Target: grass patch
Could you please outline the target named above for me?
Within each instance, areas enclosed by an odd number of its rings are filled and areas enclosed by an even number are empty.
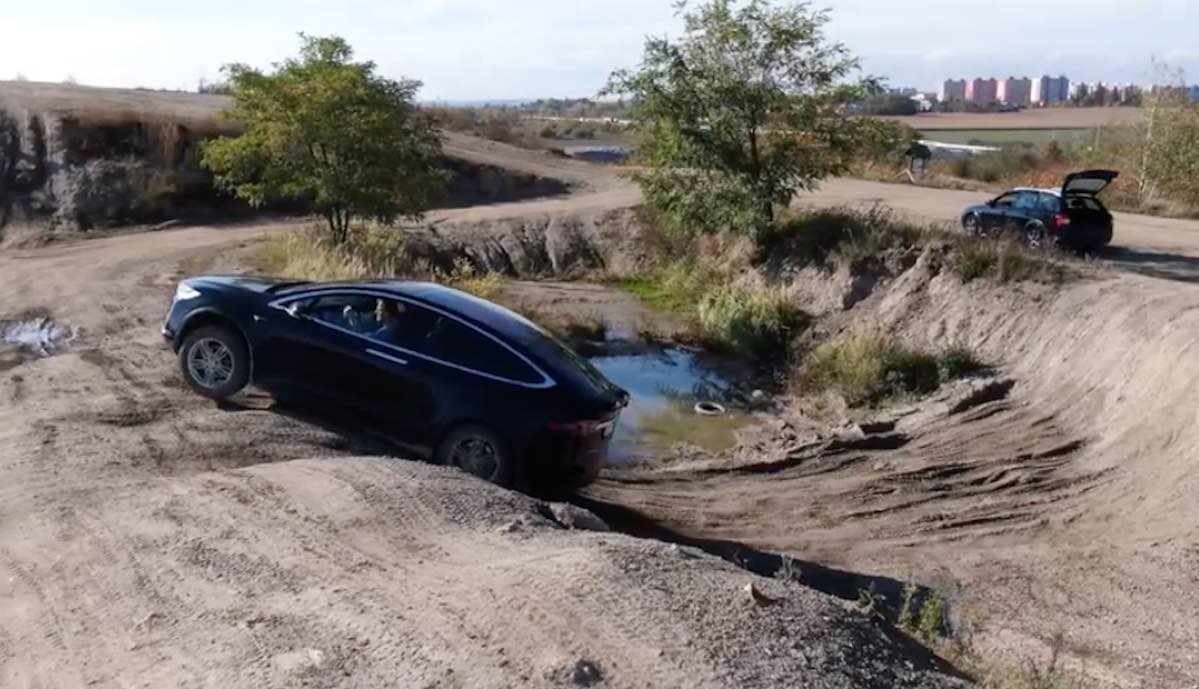
[[[960,238],[954,245],[951,268],[964,284],[981,278],[992,277],[1002,283],[1027,281],[1051,284],[1062,284],[1074,274],[1065,263],[1065,259],[1057,256],[1052,251],[1031,249],[1012,239],[972,238]]]
[[[780,291],[766,288],[748,288],[726,285],[707,291],[697,304],[696,311],[700,332],[704,339],[721,347],[750,352],[763,359],[784,357],[787,353],[792,335],[808,325],[809,317]]]
[[[836,391],[852,406],[880,406],[891,401],[931,393],[943,384],[982,369],[983,365],[974,354],[960,347],[956,347],[933,353],[910,348],[879,332],[863,331],[820,345],[809,354],[801,382],[803,388],[809,392]]]
[[[497,295],[503,284],[503,277],[497,273],[479,270],[465,257],[458,258],[449,272],[438,270],[412,258],[406,248],[406,237],[402,231],[383,228],[353,227],[346,242],[340,245],[331,242],[321,228],[275,234],[262,243],[251,261],[257,271],[279,277],[316,281],[330,281],[376,279],[414,279],[435,281],[489,300]]]
[[[719,270],[714,259],[705,260],[689,259],[660,265],[641,274],[613,281],[613,285],[634,295],[653,308],[670,313],[685,325],[688,332],[682,336],[711,349],[745,353],[765,361],[778,361],[786,358],[791,340],[808,325],[810,318],[782,291],[775,288],[735,284],[734,276]]]

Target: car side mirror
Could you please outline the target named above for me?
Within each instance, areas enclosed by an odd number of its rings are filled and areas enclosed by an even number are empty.
[[[998,204],[996,199],[992,199],[987,201],[985,205],[989,207],[994,207]]]
[[[302,318],[305,314],[305,305],[299,302],[292,302],[285,307],[285,311],[293,318]]]

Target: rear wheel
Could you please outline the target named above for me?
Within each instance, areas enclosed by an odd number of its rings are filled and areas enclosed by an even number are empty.
[[[496,434],[487,428],[476,425],[467,425],[454,429],[444,437],[434,457],[439,464],[457,467],[479,478],[508,488],[512,481],[511,456],[506,443]]]
[[[210,325],[199,328],[187,335],[179,352],[181,371],[185,381],[196,393],[214,400],[224,400],[240,391],[249,382],[250,370],[249,351],[244,339],[234,328],[222,325]]]
[[[1025,226],[1023,235],[1025,244],[1032,249],[1040,249],[1049,247],[1051,244],[1051,240],[1047,231],[1043,223],[1034,221],[1029,223]]]

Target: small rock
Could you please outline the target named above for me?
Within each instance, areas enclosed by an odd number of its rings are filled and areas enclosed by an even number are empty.
[[[746,584],[744,589],[754,604],[760,607],[768,607],[779,603],[778,599],[771,598],[759,591],[753,582]]]
[[[519,522],[514,521],[505,524],[497,529],[498,533],[507,534],[517,533],[523,531],[523,525]]]
[[[603,675],[597,666],[589,661],[585,660],[578,660],[574,666],[571,675],[571,681],[575,684],[580,686],[589,687],[598,683],[603,680]]]
[[[611,532],[610,527],[601,519],[589,511],[568,503],[551,503],[549,507],[554,519],[565,528],[601,532]]]
[[[872,435],[885,433],[889,433],[895,430],[897,424],[895,420],[878,420],[874,421],[858,423],[857,428],[865,435]]]

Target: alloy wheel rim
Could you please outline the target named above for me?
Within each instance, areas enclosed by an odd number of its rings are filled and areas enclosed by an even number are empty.
[[[204,338],[197,341],[189,351],[187,360],[189,373],[194,381],[206,389],[215,389],[229,382],[233,376],[234,360],[232,351],[221,341],[213,338]]]
[[[451,455],[452,464],[478,477],[491,481],[499,468],[498,454],[492,442],[479,438],[467,438],[458,443]]]

